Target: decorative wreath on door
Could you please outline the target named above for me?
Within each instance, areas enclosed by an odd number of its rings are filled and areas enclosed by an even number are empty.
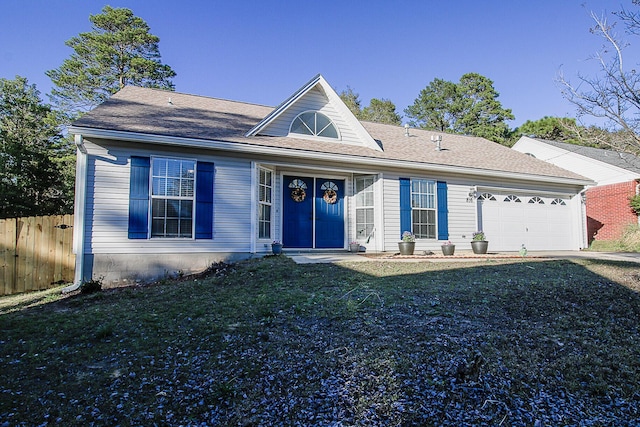
[[[294,179],[288,186],[291,190],[291,198],[296,202],[302,202],[306,197],[306,192],[307,186],[305,182],[300,179]]]
[[[337,193],[338,187],[335,183],[331,181],[326,181],[321,186],[321,190],[324,190],[323,197],[324,201],[328,204],[335,204],[337,201]]]

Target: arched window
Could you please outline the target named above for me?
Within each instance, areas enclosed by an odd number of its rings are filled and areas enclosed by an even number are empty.
[[[330,138],[336,139],[340,139],[339,133],[337,128],[329,118],[325,115],[316,111],[309,111],[299,114],[292,122],[290,128],[290,133]]]
[[[540,197],[536,196],[535,196],[531,198],[528,203],[533,204],[544,204],[544,202]]]
[[[559,198],[555,198],[551,203],[551,205],[566,205],[565,201]]]
[[[329,204],[333,204],[337,202],[337,198],[338,186],[332,181],[325,181],[321,186],[321,191],[323,191],[323,198],[325,202]]]
[[[494,201],[496,200],[495,196],[490,193],[485,193],[487,192],[483,193],[478,197],[478,200],[485,201],[485,200],[490,201]]]
[[[504,201],[507,202],[511,202],[520,203],[521,201],[517,196],[513,195],[509,195],[505,197]]]

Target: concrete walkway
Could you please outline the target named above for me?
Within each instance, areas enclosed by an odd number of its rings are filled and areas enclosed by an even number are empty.
[[[299,264],[324,263],[381,261],[402,262],[478,262],[492,259],[522,259],[518,252],[511,252],[489,253],[485,255],[477,255],[470,252],[462,251],[453,256],[444,256],[439,253],[428,255],[398,256],[391,253],[379,253],[366,255],[362,253],[338,252],[307,252],[283,253]],[[588,259],[633,262],[640,263],[640,253],[604,252],[578,251],[530,251],[525,258],[534,260],[547,259]]]

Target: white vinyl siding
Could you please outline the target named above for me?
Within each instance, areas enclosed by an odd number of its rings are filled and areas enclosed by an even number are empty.
[[[383,251],[397,251],[398,247],[397,243],[400,239],[400,209],[399,186],[398,176],[389,175],[385,174],[383,181],[383,189],[384,197],[383,201],[384,221],[384,238]]]
[[[215,166],[214,189],[213,238],[200,240],[184,239],[156,239],[142,240],[128,239],[129,179],[129,159],[132,155],[149,157],[156,156],[171,157],[176,154],[169,151],[164,152],[159,150],[152,152],[126,147],[109,147],[105,149],[92,144],[85,138],[85,144],[89,151],[87,181],[87,207],[85,249],[87,253],[151,253],[242,252],[249,252],[251,248],[251,227],[252,209],[251,162],[247,160],[191,154],[190,157],[198,161],[213,162]]]
[[[467,201],[470,188],[474,187],[469,182],[450,177],[438,177],[434,180],[442,180],[447,182],[448,197],[448,217],[449,239],[452,243],[460,245],[460,248],[471,248],[469,243],[472,233],[476,227],[476,203]],[[385,174],[383,182],[384,190],[384,250],[390,252],[398,252],[397,244],[400,239],[400,224],[399,175]],[[429,250],[434,252],[439,251],[441,242],[433,239],[419,239],[416,243],[416,250],[420,251]],[[428,177],[432,179],[436,177]]]

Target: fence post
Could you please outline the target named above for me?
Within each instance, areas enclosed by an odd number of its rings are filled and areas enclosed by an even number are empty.
[[[15,286],[15,281],[17,261],[16,256],[16,219],[11,218],[0,220],[0,243],[1,247],[0,260],[0,295],[7,295],[12,293]]]

